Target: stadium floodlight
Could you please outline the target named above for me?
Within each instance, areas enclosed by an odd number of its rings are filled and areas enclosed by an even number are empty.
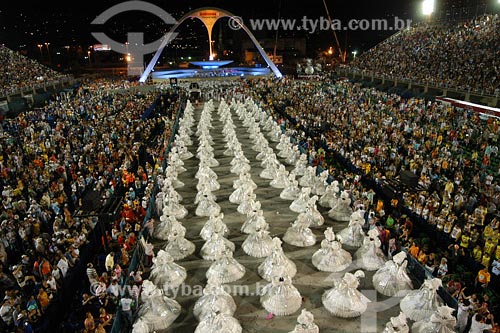
[[[424,0],[422,4],[422,9],[423,15],[428,16],[432,15],[433,11],[434,13],[435,5],[435,0]]]

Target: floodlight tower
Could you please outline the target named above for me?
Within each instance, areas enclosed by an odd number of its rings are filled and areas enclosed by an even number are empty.
[[[422,4],[422,11],[423,15],[430,17],[434,13],[435,7],[435,0],[424,0]]]

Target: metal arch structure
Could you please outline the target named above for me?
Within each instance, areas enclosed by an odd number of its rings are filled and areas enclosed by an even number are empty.
[[[184,15],[162,38],[160,46],[144,71],[139,80],[139,82],[144,83],[153,69],[167,44],[173,40],[175,30],[186,20],[190,18],[196,18],[201,20],[205,25],[208,31],[209,39],[210,55],[212,55],[212,50],[211,35],[213,26],[218,19],[226,17],[233,19],[235,24],[242,28],[250,38],[259,52],[273,72],[277,78],[283,78],[282,74],[267,54],[248,27],[242,22],[240,18],[225,10],[213,7],[205,7],[193,10]]]

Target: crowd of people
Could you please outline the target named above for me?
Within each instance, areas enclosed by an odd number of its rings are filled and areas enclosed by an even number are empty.
[[[499,174],[499,162],[496,155],[499,120],[492,118],[484,119],[475,113],[440,104],[417,99],[406,99],[343,81],[297,81],[285,79],[279,82],[251,81],[251,88],[264,107],[270,109],[307,152],[311,163],[329,170],[332,178],[340,181],[342,188],[350,190],[354,207],[361,202],[367,209],[367,228],[378,228],[382,238],[382,245],[387,255],[402,248],[407,250],[429,274],[450,281],[450,291],[458,301],[471,296],[486,300],[488,313],[499,312],[494,302],[488,302],[500,284],[500,260],[498,202],[500,198],[500,187],[497,181]],[[381,187],[384,180],[398,178],[401,170],[408,170],[419,177],[419,187],[403,193],[402,197],[390,199],[371,190],[369,184]],[[427,230],[437,236],[428,235]],[[483,312],[484,321],[488,318]]]
[[[360,56],[353,62],[352,67],[372,73],[424,83],[436,86],[446,86],[463,90],[494,95],[500,93],[500,58],[498,52],[500,45],[500,16],[496,14],[479,17],[457,25],[442,25],[445,23],[423,23],[408,29],[403,30]]]
[[[170,135],[176,101],[171,100],[169,113],[145,119],[140,117],[159,95],[159,91],[141,92],[132,91],[129,84],[122,81],[96,80],[86,82],[70,97],[57,95],[44,107],[23,113],[14,119],[4,120],[0,128],[0,175],[1,202],[0,215],[0,289],[5,295],[0,308],[2,331],[12,331],[29,326],[38,329],[47,324],[44,315],[51,302],[58,298],[58,290],[65,287],[65,281],[79,261],[79,257],[87,242],[89,234],[98,222],[98,209],[106,205],[114,197],[123,197],[124,203],[121,216],[114,225],[105,226],[107,232],[103,244],[109,249],[109,244],[116,244],[115,257],[116,263],[108,273],[122,265],[126,270],[127,258],[133,250],[153,184],[153,178],[160,169],[163,151]],[[97,207],[88,204],[83,200],[92,191],[100,203]],[[110,267],[100,267],[95,261],[99,275]],[[108,280],[110,286],[115,275],[109,274]],[[78,217],[78,212],[85,212],[87,217]],[[102,326],[109,326],[112,322],[108,319]],[[100,277],[107,282],[105,274]],[[112,309],[103,307],[108,313]]]
[[[21,90],[42,84],[68,77],[18,53],[0,44],[0,96],[4,96],[19,93]]]

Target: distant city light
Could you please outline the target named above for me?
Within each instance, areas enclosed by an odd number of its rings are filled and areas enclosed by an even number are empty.
[[[424,0],[422,4],[422,11],[423,15],[428,16],[432,15],[433,11],[434,13],[435,5],[435,0]]]
[[[131,62],[132,61],[132,57],[131,57],[130,53],[126,55],[125,59],[127,62]]]

